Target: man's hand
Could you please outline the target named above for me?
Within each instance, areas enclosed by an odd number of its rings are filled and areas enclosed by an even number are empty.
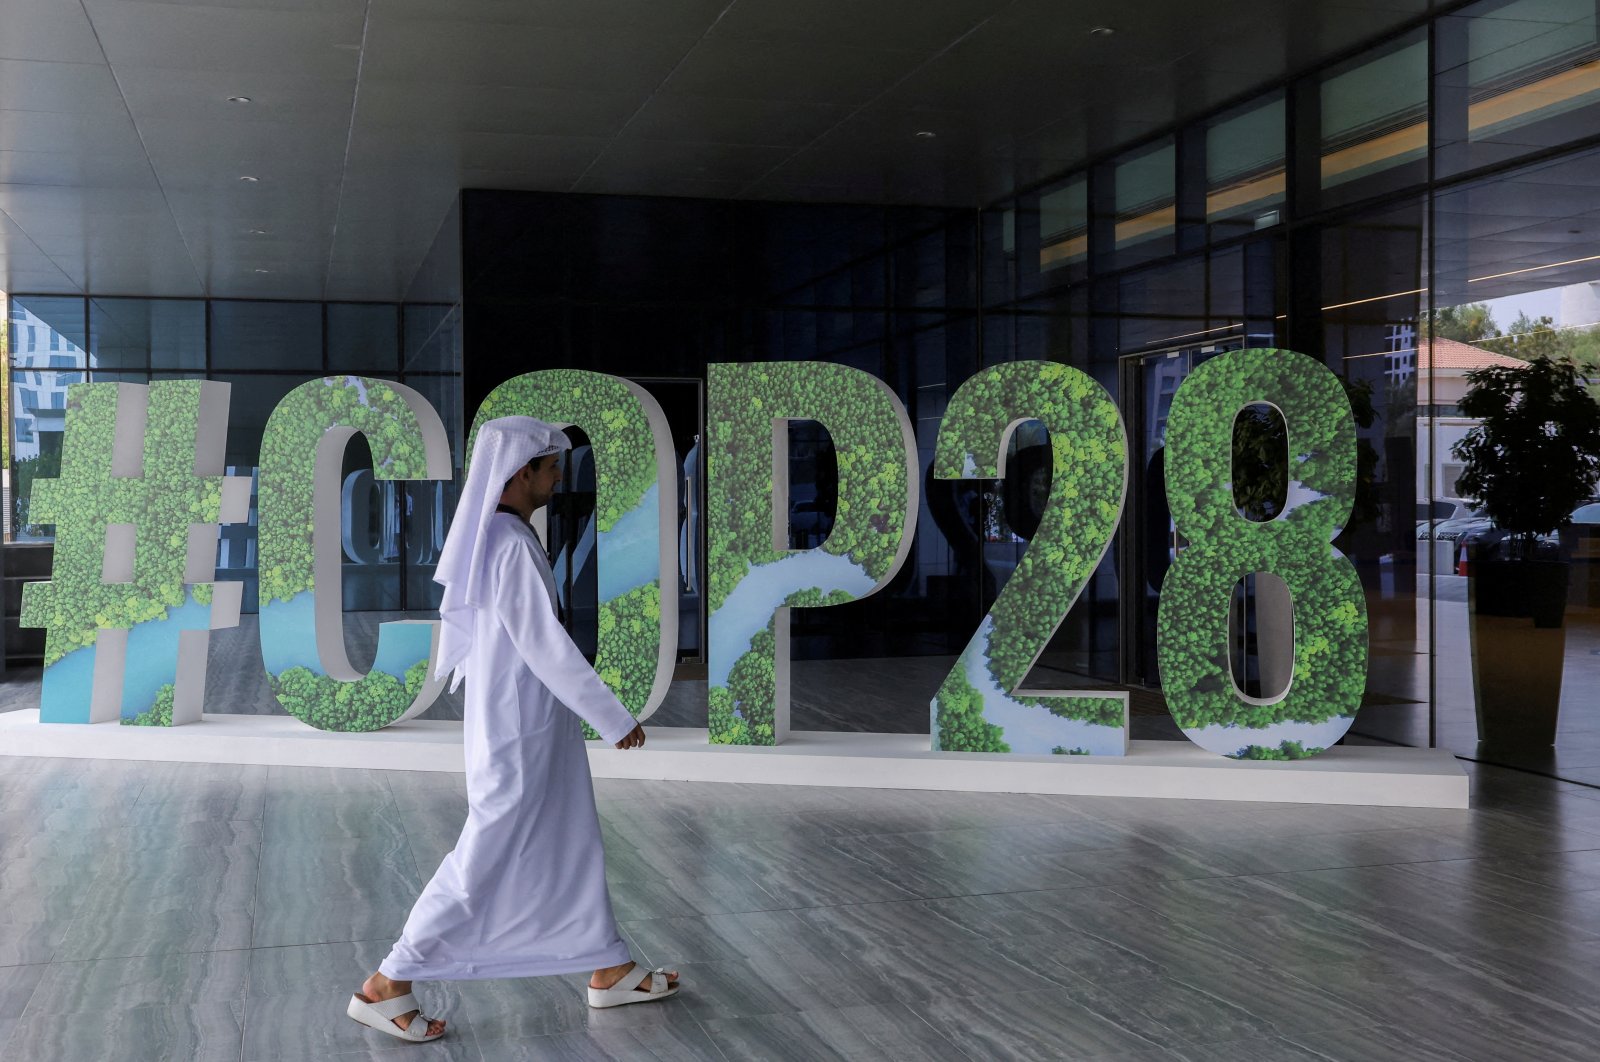
[[[642,726],[636,724],[632,731],[616,742],[615,747],[619,749],[628,749],[642,747],[645,743],[646,737]]]

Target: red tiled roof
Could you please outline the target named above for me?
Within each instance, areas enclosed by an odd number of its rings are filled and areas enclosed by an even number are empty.
[[[1519,359],[1487,350],[1470,344],[1443,338],[1437,338],[1430,341],[1424,340],[1418,350],[1417,367],[1419,371],[1428,371],[1433,368],[1444,370],[1471,370],[1494,366],[1522,367],[1528,363]]]

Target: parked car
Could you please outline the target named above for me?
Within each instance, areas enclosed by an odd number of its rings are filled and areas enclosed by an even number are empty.
[[[1472,505],[1458,497],[1435,497],[1434,501],[1416,503],[1416,538],[1438,537],[1438,529],[1460,520],[1482,520],[1484,514],[1472,509]]]
[[[1438,499],[1430,503],[1424,502],[1418,504],[1417,538],[1445,541],[1460,541],[1463,536],[1478,535],[1495,526],[1485,513],[1473,509],[1466,501],[1459,499]]]
[[[1489,559],[1499,556],[1501,543],[1509,536],[1485,516],[1478,514],[1459,520],[1443,521],[1436,525],[1435,539],[1456,542],[1457,554],[1461,547],[1468,547],[1474,556]],[[1568,521],[1578,532],[1573,538],[1577,557],[1586,558],[1594,554],[1596,548],[1587,544],[1598,536],[1595,529],[1600,528],[1600,499],[1594,499],[1573,510]],[[1540,536],[1535,545],[1535,556],[1554,558],[1563,556],[1561,531]],[[1419,537],[1426,537],[1425,532],[1419,532]]]

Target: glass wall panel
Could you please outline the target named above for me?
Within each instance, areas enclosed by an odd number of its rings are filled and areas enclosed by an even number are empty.
[[[84,299],[78,297],[19,296],[9,299],[10,397],[10,527],[15,541],[47,541],[53,538],[53,525],[42,525],[29,518],[31,487],[36,478],[52,478],[58,475],[68,387],[86,380]]]
[[[92,298],[89,303],[90,365],[96,380],[109,378],[100,371],[139,371],[148,369],[204,371],[205,367],[205,303],[201,300],[141,299],[135,298]]]
[[[323,364],[322,306],[317,303],[258,302],[217,300],[211,304],[211,368],[219,372],[246,370],[302,370],[310,374],[320,374]]]
[[[1116,266],[1123,267],[1171,254],[1175,250],[1176,212],[1176,147],[1171,137],[1129,154],[1116,162],[1112,168],[1115,208],[1113,260]]]
[[[1300,244],[1295,266],[1306,280],[1321,274],[1321,359],[1342,379],[1357,425],[1357,492],[1352,517],[1334,543],[1355,565],[1366,597],[1370,645],[1365,696],[1352,732],[1405,744],[1429,744],[1430,664],[1427,629],[1430,591],[1429,556],[1416,537],[1415,513],[1430,497],[1415,475],[1419,455],[1429,451],[1427,425],[1418,419],[1418,375],[1407,359],[1416,352],[1419,319],[1425,306],[1426,206],[1417,198],[1320,228],[1316,245]]]
[[[1600,133],[1600,41],[1594,0],[1488,0],[1438,20],[1435,85],[1438,126],[1435,131],[1436,173],[1442,176],[1517,157],[1535,149],[1551,147]]]
[[[1285,199],[1286,113],[1285,99],[1280,93],[1265,101],[1254,103],[1207,124],[1205,134],[1206,214],[1213,240],[1272,226],[1281,220],[1280,208]]]
[[[1320,140],[1322,203],[1326,206],[1363,199],[1422,181],[1426,177],[1428,86],[1427,34],[1418,32],[1372,50],[1324,75],[1320,87]]]
[[[1051,281],[1075,279],[1086,272],[1089,248],[1088,178],[1081,175],[1039,195],[1036,214],[1018,214],[1018,218],[1031,218],[1037,220],[1038,263],[1040,271],[1064,271],[1058,275],[1050,277]]]
[[[1436,276],[1429,328],[1432,358],[1419,355],[1418,376],[1430,384],[1417,400],[1433,444],[1417,464],[1418,487],[1431,486],[1437,509],[1417,532],[1433,539],[1438,744],[1477,759],[1538,770],[1577,781],[1592,781],[1600,761],[1600,704],[1593,694],[1600,677],[1600,497],[1573,498],[1563,526],[1543,529],[1531,544],[1517,541],[1514,519],[1527,512],[1520,500],[1562,488],[1559,462],[1536,463],[1501,448],[1480,466],[1496,479],[1516,484],[1516,497],[1465,490],[1459,477],[1471,467],[1459,447],[1482,422],[1468,415],[1461,404],[1474,385],[1467,372],[1498,365],[1525,372],[1534,357],[1571,358],[1591,380],[1600,376],[1600,266],[1593,237],[1600,222],[1600,153],[1592,150],[1466,184],[1437,195],[1434,208]]]
[[[407,372],[423,371],[460,372],[460,306],[428,304],[409,304],[404,307],[404,347],[403,370]]]
[[[399,308],[391,304],[329,303],[326,309],[328,371],[334,373],[393,373],[398,369],[399,347]]]
[[[227,460],[229,464],[249,468],[256,467],[261,438],[271,412],[289,391],[313,376],[309,373],[305,376],[286,374],[245,374],[213,373],[210,378],[231,384],[230,414],[227,438]]]
[[[10,300],[10,348],[13,364],[18,367],[63,369],[85,367],[86,326],[84,301],[81,297],[13,296]]]

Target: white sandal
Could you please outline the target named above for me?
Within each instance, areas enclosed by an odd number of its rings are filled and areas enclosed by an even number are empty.
[[[667,972],[664,968],[649,969],[635,963],[633,969],[626,973],[610,988],[588,987],[588,1006],[599,1009],[668,998],[678,991],[679,985],[670,983]],[[639,986],[648,975],[651,979],[651,986],[645,990],[638,990]]]
[[[422,1014],[414,994],[407,993],[401,996],[375,1002],[368,1002],[353,994],[347,1009],[347,1016],[363,1025],[405,1041],[416,1042],[428,1042],[443,1036],[443,1032],[430,1036],[427,1031],[431,1020]],[[411,1011],[418,1011],[404,1030],[395,1023],[395,1019]]]

